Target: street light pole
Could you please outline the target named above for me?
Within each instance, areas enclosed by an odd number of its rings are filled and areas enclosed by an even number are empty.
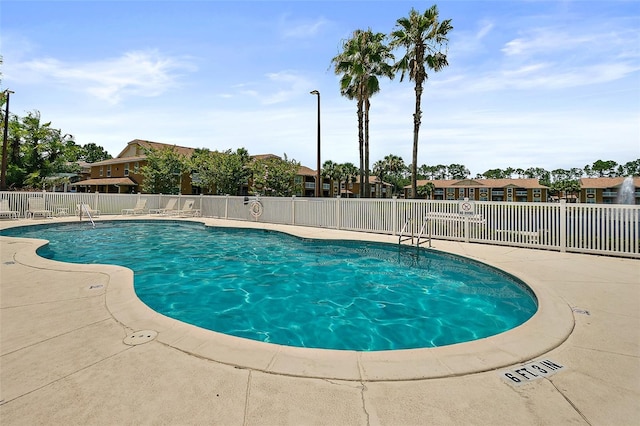
[[[6,96],[6,104],[4,120],[3,138],[2,155],[0,175],[0,190],[6,190],[6,181],[8,146],[8,134],[9,112],[9,100],[10,94],[14,92],[7,89],[3,92]]]
[[[320,93],[318,90],[314,90],[309,93],[317,96],[317,169],[316,186],[315,197],[321,197],[322,192],[321,191],[322,182],[321,179],[321,135],[320,112]]]

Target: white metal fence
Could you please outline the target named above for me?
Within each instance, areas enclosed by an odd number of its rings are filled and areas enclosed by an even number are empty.
[[[0,192],[0,199],[8,200],[10,209],[25,217],[29,198],[42,196],[48,209],[55,214],[75,214],[77,204],[84,203],[106,215],[120,214],[123,209],[132,209],[140,198],[146,199],[146,209],[161,209],[169,198],[178,198],[180,207],[187,199],[193,199],[204,217],[210,217],[348,230],[396,235],[406,226],[407,232],[417,235],[426,223],[425,232],[435,239],[439,239],[596,254],[640,258],[640,206],[629,205],[495,202],[444,201],[387,199],[301,198],[285,198],[267,197],[259,199],[259,209],[251,209],[253,198],[226,196],[76,193],[32,192]]]

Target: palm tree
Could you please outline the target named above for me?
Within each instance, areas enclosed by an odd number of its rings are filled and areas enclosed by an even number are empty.
[[[323,177],[329,178],[332,184],[331,189],[331,196],[333,189],[333,181],[338,180],[340,177],[339,165],[330,160],[328,160],[323,163],[322,168],[322,173]]]
[[[382,159],[376,162],[373,167],[374,174],[376,174],[381,182],[388,180],[393,184],[393,193],[396,194],[400,188],[399,185],[403,178],[403,173],[406,169],[406,166],[402,158],[393,154],[389,154]]]
[[[369,124],[370,98],[381,89],[377,77],[382,76],[393,78],[393,68],[388,62],[394,59],[389,46],[385,44],[386,35],[382,33],[373,33],[371,29],[354,31],[352,37],[343,43],[343,51],[332,59],[335,73],[342,76],[340,82],[340,88],[341,94],[351,100],[356,99],[357,103],[359,152],[360,156],[360,181],[366,183],[360,186],[360,197],[368,196],[369,192]]]
[[[406,51],[405,55],[395,64],[396,69],[401,71],[401,82],[407,72],[410,80],[415,82],[415,93],[416,97],[414,117],[412,177],[412,190],[413,198],[417,196],[416,182],[417,172],[418,135],[421,122],[421,99],[423,91],[423,84],[428,78],[426,67],[436,72],[441,70],[448,64],[446,53],[442,53],[442,47],[448,43],[447,34],[453,28],[450,19],[439,22],[438,7],[434,5],[422,14],[413,9],[411,10],[409,16],[397,20],[396,28],[391,34],[391,47],[403,47]]]
[[[358,174],[359,170],[351,163],[344,163],[336,166],[339,182],[340,192],[341,194],[341,184],[344,180],[345,184],[345,195],[348,188],[348,182],[354,183]]]

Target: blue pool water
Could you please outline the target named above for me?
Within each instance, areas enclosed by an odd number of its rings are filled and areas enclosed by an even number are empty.
[[[1,235],[47,239],[51,242],[37,251],[40,256],[64,262],[118,264],[134,270],[135,290],[139,298],[151,308],[167,316],[208,329],[245,338],[291,346],[366,351],[435,347],[473,340],[497,334],[517,326],[529,319],[537,309],[536,299],[528,287],[510,275],[472,260],[431,250],[388,244],[347,241],[308,240],[272,231],[205,227],[196,223],[145,221],[104,221],[92,228],[88,223],[52,224],[16,228],[0,231]]]

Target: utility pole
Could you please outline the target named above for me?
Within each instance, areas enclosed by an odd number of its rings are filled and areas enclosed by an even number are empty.
[[[309,93],[317,96],[317,169],[316,186],[315,197],[321,197],[322,192],[321,187],[322,187],[321,172],[321,140],[320,109],[320,93],[318,90],[314,90]]]
[[[4,119],[3,139],[2,154],[1,168],[0,175],[0,190],[6,190],[6,174],[7,170],[8,140],[8,134],[9,112],[9,102],[10,94],[15,93],[7,89],[3,92],[6,96],[6,105]]]

